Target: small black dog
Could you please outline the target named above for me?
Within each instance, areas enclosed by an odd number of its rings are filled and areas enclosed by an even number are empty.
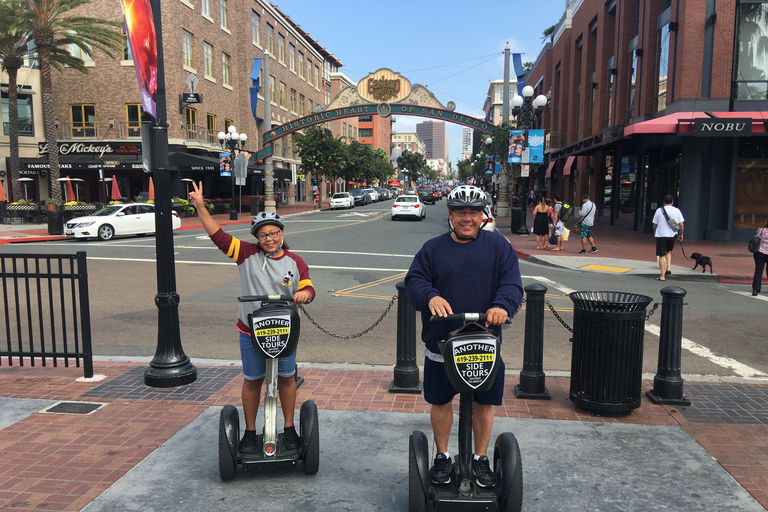
[[[702,267],[702,273],[704,273],[708,264],[710,268],[710,273],[713,273],[712,268],[712,262],[711,257],[703,256],[699,253],[692,253],[690,259],[694,260],[696,263],[692,270],[695,270],[700,264]]]

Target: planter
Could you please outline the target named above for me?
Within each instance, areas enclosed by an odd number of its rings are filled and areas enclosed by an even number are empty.
[[[58,205],[56,204],[46,204],[46,210],[49,211],[57,211],[58,209]]]

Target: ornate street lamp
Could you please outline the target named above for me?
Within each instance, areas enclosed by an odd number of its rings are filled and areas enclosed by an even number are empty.
[[[540,117],[548,101],[546,96],[540,95],[533,99],[534,89],[529,84],[522,89],[522,96],[516,95],[511,100],[512,107],[511,114],[517,118],[519,127],[526,130],[530,129],[533,122]],[[529,235],[526,223],[527,182],[523,179],[521,174],[521,185],[523,185],[521,192],[520,228],[515,233],[519,235]]]
[[[236,127],[234,125],[230,125],[226,134],[223,132],[218,132],[218,137],[220,144],[223,147],[227,148],[232,156],[230,166],[232,182],[232,204],[230,212],[230,220],[238,220],[238,213],[235,206],[236,200],[235,188],[234,155],[234,151],[238,149],[243,150],[248,136],[244,133],[237,133]]]

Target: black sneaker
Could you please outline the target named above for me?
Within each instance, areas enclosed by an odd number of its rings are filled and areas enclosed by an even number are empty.
[[[294,426],[284,428],[284,447],[289,450],[297,449],[300,445],[300,439],[296,431]]]
[[[586,250],[583,250],[579,251],[579,254],[586,254],[587,252]]]
[[[256,431],[250,431],[246,430],[243,437],[240,442],[238,446],[239,451],[243,453],[251,453],[255,449],[256,445]]]
[[[452,464],[451,458],[447,457],[443,454],[438,454],[434,460],[434,464],[430,471],[430,479],[433,484],[440,485],[448,484],[451,482]]]
[[[491,471],[487,456],[480,456],[479,459],[473,459],[472,464],[472,473],[475,477],[476,483],[479,487],[487,488],[496,486],[496,477],[493,471]]]
[[[598,251],[596,247],[592,247],[590,251],[588,252],[593,253],[599,252]]]

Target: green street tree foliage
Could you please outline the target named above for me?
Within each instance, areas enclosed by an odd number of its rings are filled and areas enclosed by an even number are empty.
[[[411,181],[417,181],[420,177],[423,181],[434,180],[438,174],[428,166],[422,154],[404,150],[401,155],[396,159],[399,170],[406,171]]]
[[[25,34],[34,41],[37,51],[36,57],[40,66],[45,141],[48,146],[50,173],[51,195],[56,201],[61,202],[61,189],[56,181],[60,177],[55,122],[55,110],[51,66],[60,71],[66,66],[87,75],[88,70],[83,59],[69,54],[69,48],[75,46],[85,55],[91,58],[95,48],[104,52],[108,57],[115,58],[111,51],[119,52],[123,47],[123,37],[120,30],[124,24],[122,19],[118,21],[101,19],[87,16],[87,7],[74,12],[77,8],[89,5],[91,0],[25,0],[17,3],[19,10],[9,30],[16,34]],[[5,3],[9,0],[1,0]]]
[[[332,133],[329,129],[319,126],[313,126],[293,135],[302,163],[302,168],[307,172],[339,176],[347,182],[364,182],[371,184],[376,180],[386,185],[394,175],[394,168],[389,162],[386,154],[382,149],[363,144],[354,139],[347,141],[343,138],[334,138]]]

